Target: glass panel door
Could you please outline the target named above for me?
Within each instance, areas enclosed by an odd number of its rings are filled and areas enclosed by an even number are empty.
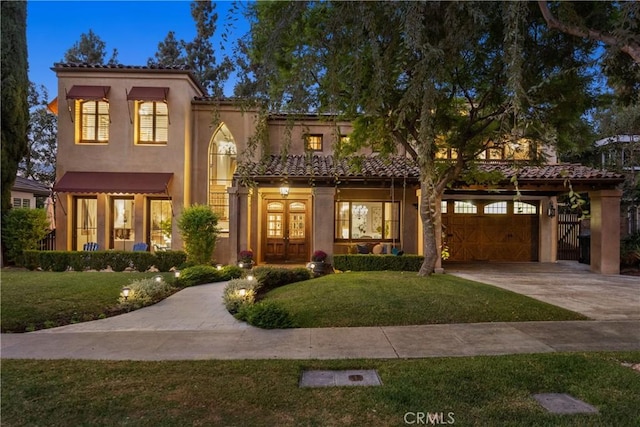
[[[75,237],[74,242],[76,250],[82,250],[85,243],[93,242],[97,242],[97,198],[76,198],[74,207]]]

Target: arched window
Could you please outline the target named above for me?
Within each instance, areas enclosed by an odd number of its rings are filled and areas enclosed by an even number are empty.
[[[237,151],[235,141],[227,126],[223,122],[212,136],[209,146],[208,189],[209,198],[208,202],[210,207],[221,217],[218,226],[222,232],[229,232],[229,202],[227,189],[232,185],[232,180],[236,167],[236,157]]]

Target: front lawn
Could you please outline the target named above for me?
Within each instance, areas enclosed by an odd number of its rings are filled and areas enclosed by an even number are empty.
[[[21,332],[107,317],[121,312],[118,307],[118,299],[122,288],[134,280],[161,275],[169,284],[172,280],[172,273],[102,272],[39,272],[19,270],[3,270],[0,285],[1,296],[0,307],[1,311],[0,318],[2,332]]]
[[[300,360],[147,362],[2,360],[2,426],[45,425],[80,425],[103,426],[126,425],[153,426],[220,425],[229,426],[397,426],[415,423],[420,414],[444,414],[444,421],[463,426],[636,426],[640,417],[640,373],[627,366],[631,363],[640,363],[640,352],[618,353],[552,354],[402,360],[358,360],[324,361]],[[379,387],[298,388],[298,382],[302,372],[311,369],[377,369],[383,384]],[[537,393],[567,393],[598,408],[599,414],[577,415],[555,415],[547,413],[531,396]]]
[[[412,272],[352,272],[328,275],[317,279],[296,283],[275,289],[266,295],[267,300],[276,301],[289,312],[297,327],[342,327],[408,325],[457,323],[537,321],[568,320],[585,320],[585,316],[510,291],[448,275],[433,275],[429,277],[420,277]]]

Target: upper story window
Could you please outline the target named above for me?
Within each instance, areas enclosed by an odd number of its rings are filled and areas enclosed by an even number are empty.
[[[306,149],[312,151],[322,151],[323,147],[323,136],[320,134],[309,134],[305,136]]]
[[[542,150],[541,146],[529,140],[522,139],[517,142],[505,142],[501,143],[495,142],[489,142],[483,150],[477,156],[477,160],[493,160],[497,161],[504,160],[534,160],[540,157],[540,153]],[[438,145],[439,148],[436,154],[436,159],[457,159],[458,155],[458,151],[447,146],[443,138],[438,138]]]
[[[109,103],[105,101],[79,101],[80,106],[79,110],[80,116],[79,124],[80,128],[80,138],[79,142],[84,143],[107,143],[109,140]]]
[[[168,97],[169,88],[165,87],[148,87],[134,86],[127,94],[127,100],[135,102],[135,144],[142,144],[166,145],[168,141],[170,119],[167,99]]]
[[[75,121],[76,137],[75,139],[77,143],[108,143],[109,139],[109,128],[110,124],[109,103],[107,96],[110,89],[110,86],[83,86],[75,85],[67,92],[66,97],[69,104],[72,121]],[[75,108],[75,113],[73,113],[71,107]]]
[[[137,103],[138,122],[137,131],[137,143],[144,144],[166,144],[168,140],[168,108],[165,102],[147,101]]]

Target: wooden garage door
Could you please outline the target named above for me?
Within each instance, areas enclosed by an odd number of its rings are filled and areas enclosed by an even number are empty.
[[[443,202],[443,211],[442,220],[444,228],[443,235],[450,252],[450,261],[500,261],[513,262],[538,260],[539,220],[538,214],[539,210],[537,202],[491,201],[451,201]]]

